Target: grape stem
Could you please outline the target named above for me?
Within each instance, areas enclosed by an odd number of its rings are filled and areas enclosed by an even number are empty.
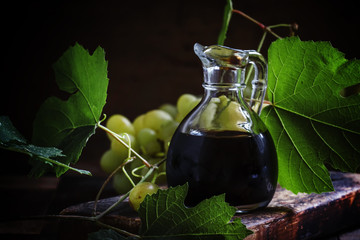
[[[119,198],[118,201],[117,201],[107,209],[98,215],[94,218],[98,220],[103,217],[109,213],[129,196],[131,190],[130,190]],[[145,181],[153,172],[158,166],[157,164],[153,165],[152,165],[149,170],[145,175],[138,183],[138,184]]]
[[[271,30],[271,28],[265,25],[253,18],[243,12],[239,10],[233,9],[232,12],[239,14],[247,19],[251,21],[260,27],[260,28],[276,37],[276,38],[281,39],[283,38],[281,37],[277,34]]]
[[[297,30],[297,24],[278,24],[270,26],[267,26],[257,20],[253,18],[241,11],[240,10],[232,9],[232,12],[239,14],[257,25],[262,29],[264,30],[264,32],[258,46],[257,51],[258,52],[260,52],[267,34],[268,33],[272,34],[274,36],[279,39],[281,39],[283,38],[271,30],[274,28],[283,27],[285,27],[290,28],[291,32],[291,34],[293,34],[293,30]],[[251,65],[248,73],[245,80],[245,84],[247,84],[250,78],[251,74],[253,70],[253,65]]]
[[[124,194],[112,205],[104,211],[98,215],[96,215],[96,207],[101,194],[103,190],[115,173],[121,169],[125,169],[124,168],[125,165],[133,160],[133,158],[128,158],[124,163],[118,166],[110,175],[106,180],[99,191],[96,197],[95,203],[94,204],[93,217],[97,220],[101,219],[103,217],[109,213],[129,196],[131,190]],[[136,157],[140,158],[144,165],[149,168],[149,170],[145,175],[138,183],[138,184],[145,181],[146,180],[150,177],[154,170],[158,168],[159,165],[163,163],[166,159],[163,159],[157,163],[152,165],[150,164],[142,157],[135,151],[131,148],[131,142],[129,145],[123,141],[119,135],[107,128],[100,124],[100,122],[96,125],[100,128],[108,133],[121,143],[131,151],[133,152]]]
[[[122,170],[125,175],[130,182],[133,187],[136,185],[129,175],[125,168],[123,167],[122,166]]]
[[[69,163],[68,165],[56,160],[42,156],[38,155],[34,155],[24,150],[20,150],[15,148],[7,147],[0,146],[1,150],[2,149],[8,150],[20,153],[25,154],[31,157],[36,157],[36,159],[44,162],[45,163],[49,163],[55,165],[57,165],[66,169],[67,169],[83,174],[87,175],[92,176],[91,172],[87,171],[88,170],[83,170],[72,167],[71,167]]]
[[[143,176],[138,174],[137,172],[136,174],[137,171],[145,167],[145,165],[141,165],[140,167],[134,168],[131,172],[132,175],[139,178],[142,178]]]
[[[144,165],[145,165],[149,168],[153,166],[145,159],[133,149],[125,142],[123,141],[119,135],[107,128],[99,123],[98,122],[98,127],[105,131],[115,138],[118,141],[126,147],[137,157],[142,161]]]
[[[102,185],[99,191],[98,192],[96,197],[94,203],[93,215],[95,216],[96,214],[97,205],[98,201],[99,200],[102,193],[105,187],[109,182],[114,175],[122,168],[126,166],[125,165],[131,162],[135,159],[135,157],[131,157],[133,158],[127,159],[112,172],[107,178]]]

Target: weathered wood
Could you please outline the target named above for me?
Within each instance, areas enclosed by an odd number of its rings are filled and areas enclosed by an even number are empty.
[[[306,194],[300,193],[296,195],[278,186],[277,190],[273,199],[267,208],[246,214],[239,214],[234,217],[241,218],[243,223],[255,233],[246,238],[247,240],[268,239],[311,239],[322,236],[326,236],[346,228],[360,225],[360,174],[343,173],[333,172],[331,175],[335,191],[321,194]],[[126,200],[111,214],[103,219],[108,223],[136,233],[140,225],[140,220],[134,211],[131,210]],[[78,205],[69,207],[63,210],[61,214],[70,215],[90,215],[93,210],[94,202],[89,202]],[[97,209],[99,213],[116,201],[119,197],[114,197],[100,200]]]
[[[350,226],[360,225],[360,174],[340,173],[332,173],[333,184],[336,191],[322,194],[308,194],[300,193],[296,195],[282,188],[278,188],[272,201],[266,209],[249,214],[245,214],[241,216],[242,222],[250,229],[255,232],[246,240],[265,239],[309,239],[331,234],[339,231]]]

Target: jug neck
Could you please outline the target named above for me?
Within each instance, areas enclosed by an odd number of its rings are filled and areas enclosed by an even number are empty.
[[[245,75],[245,71],[242,69],[236,69],[225,67],[214,66],[212,67],[205,67],[203,68],[204,80],[204,85],[210,87],[210,86],[217,87],[224,87],[234,88],[232,87],[241,88],[246,87],[243,80]]]
[[[205,90],[205,97],[217,97],[223,95],[227,96],[229,98],[234,99],[232,100],[238,99],[240,90],[242,94],[242,90],[247,86],[241,81],[245,77],[241,75],[246,73],[243,71],[243,69],[237,69],[221,67],[216,66],[216,67],[203,67],[204,79],[203,86]]]

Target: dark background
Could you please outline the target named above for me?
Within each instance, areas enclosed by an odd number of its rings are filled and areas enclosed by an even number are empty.
[[[198,42],[204,45],[216,44],[222,21],[225,0],[160,0],[158,1],[50,1],[38,3],[32,1],[7,3],[2,6],[1,23],[2,40],[1,53],[2,61],[0,105],[0,114],[9,116],[13,123],[27,139],[31,139],[32,122],[40,105],[48,96],[59,94],[55,82],[51,66],[68,47],[78,42],[92,53],[98,45],[105,49],[108,68],[109,86],[107,104],[104,110],[106,114],[120,113],[127,116],[132,120],[138,115],[154,108],[166,102],[175,103],[177,98],[183,93],[202,94],[202,71],[200,63],[193,51],[193,44]],[[334,1],[336,0],[268,1],[253,0],[249,1],[234,0],[234,8],[241,10],[266,25],[296,22],[299,26],[298,34],[302,40],[329,41],[350,59],[360,57],[360,50],[358,36],[360,21],[357,9],[350,0]],[[256,49],[263,31],[251,22],[238,15],[234,14],[230,24],[228,36],[225,45],[242,49]],[[97,165],[101,155],[108,147],[106,136],[99,131],[90,140],[78,164],[101,175]],[[28,170],[26,157],[0,150],[0,156],[2,164],[0,174],[25,174]],[[269,35],[262,54],[266,55],[266,48],[275,38]],[[285,37],[288,31],[281,29],[275,31]]]

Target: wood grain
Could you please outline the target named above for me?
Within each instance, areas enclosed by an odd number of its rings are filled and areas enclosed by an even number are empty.
[[[244,224],[255,233],[247,238],[247,240],[264,239],[310,239],[334,233],[348,227],[360,224],[360,175],[347,173],[332,173],[333,184],[336,191],[322,194],[308,194],[300,193],[296,195],[282,188],[278,188],[272,201],[266,209],[256,212],[239,216]]]
[[[267,208],[246,214],[237,214],[233,218],[241,218],[243,223],[255,233],[246,238],[246,240],[271,239],[312,239],[327,236],[353,226],[360,226],[360,174],[332,172],[331,175],[335,191],[321,194],[308,194],[300,193],[296,195],[278,186],[278,187],[273,199]],[[128,231],[136,233],[141,223],[136,213],[130,209],[127,201],[125,201],[112,213],[104,218],[105,222],[122,228]],[[60,214],[69,215],[89,215],[93,212],[94,201],[65,208]],[[100,200],[97,209],[99,213],[116,201],[119,197],[113,197]],[[82,226],[77,226],[78,232]],[[89,231],[89,226],[86,226],[86,231]]]

